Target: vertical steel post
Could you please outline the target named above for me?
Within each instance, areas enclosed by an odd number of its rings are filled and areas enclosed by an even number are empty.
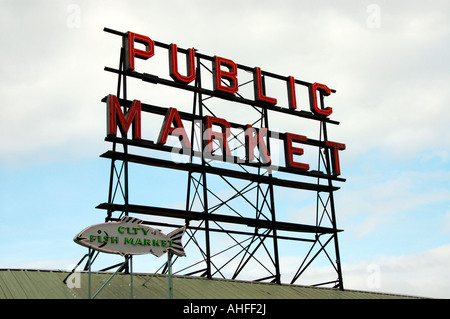
[[[88,254],[89,252],[88,263],[88,299],[91,299],[91,248],[89,248]]]
[[[169,299],[173,299],[173,291],[172,272],[172,261],[171,263],[172,258],[172,254],[169,250],[168,255],[168,262],[167,260],[168,268],[168,297]]]
[[[132,261],[132,257],[133,259],[132,255],[129,255],[130,274],[130,299],[132,299],[134,298],[133,289],[133,274]]]
[[[274,262],[275,270],[275,277],[274,282],[281,285],[281,278],[279,261],[278,242],[277,234],[277,230],[272,228],[273,236]],[[274,188],[272,180],[272,173],[270,170],[269,173],[270,182],[268,186],[270,195],[270,210],[272,222],[276,222],[275,207],[274,192]],[[266,128],[269,128],[268,117],[268,108],[263,109],[264,122]],[[263,75],[262,80],[262,86],[263,94],[266,94],[265,83],[265,78]],[[269,135],[267,135],[267,144],[266,142],[268,153],[271,154],[270,145]]]
[[[188,173],[187,191],[186,196],[186,211],[190,211],[190,199],[191,185],[192,173],[190,170]],[[191,141],[192,145],[189,158],[189,163],[193,163],[194,149],[195,127],[195,120],[192,121],[191,130]],[[197,97],[198,93],[194,91],[193,107],[192,114],[196,115]],[[196,73],[196,77],[194,86],[198,88],[198,80],[200,76],[200,65],[197,64]],[[190,220],[186,220],[186,224],[188,227],[189,221]]]
[[[208,201],[208,191],[206,177],[206,171],[205,169],[206,163],[204,154],[205,144],[203,133],[206,131],[206,125],[205,121],[202,121],[202,130],[201,144],[201,152],[202,172],[201,172],[203,183],[203,196],[204,214],[209,214]],[[205,224],[205,250],[206,254],[205,258],[206,264],[206,277],[210,279],[212,278],[211,271],[211,259],[210,240],[209,221],[205,218],[204,222]],[[203,106],[202,95],[199,91],[198,95],[199,115],[203,119]],[[199,71],[197,75],[198,82],[197,83],[201,89],[201,72]],[[197,64],[200,69],[200,59],[201,58],[197,57]]]
[[[128,198],[129,198],[128,179],[128,145],[125,143],[123,143],[124,155],[125,156],[124,161],[124,175],[125,173],[124,182],[125,186],[124,187],[125,198],[124,199],[125,212],[125,216],[128,216],[128,207],[129,203]],[[127,78],[125,73],[123,76],[123,97],[126,101],[127,99]],[[123,56],[122,65],[125,66],[124,58],[125,60],[125,53]],[[124,114],[127,114],[127,106],[124,106]],[[126,139],[127,139],[127,133],[125,133],[122,137]]]
[[[328,184],[330,188],[329,195],[329,199],[331,214],[331,221],[334,232],[333,236],[334,240],[334,245],[336,261],[336,266],[338,278],[338,284],[335,286],[341,290],[344,290],[343,279],[340,258],[337,230],[336,216],[335,212],[334,197],[332,189],[333,186],[332,181],[329,177],[328,180]],[[327,174],[330,176],[332,175],[331,164],[329,149],[326,146],[325,150],[325,154]],[[321,123],[323,131],[323,135],[324,141],[328,141],[327,129],[325,121],[322,121]],[[321,92],[320,97],[321,107],[324,108],[324,97]]]
[[[111,160],[110,173],[110,179],[108,197],[108,203],[112,203],[113,199],[113,188],[114,180],[115,160],[113,159]],[[117,98],[120,98],[121,94],[122,78],[122,73],[120,72],[118,75],[117,89],[117,93],[116,94]],[[124,62],[124,48],[121,48],[120,52],[119,67],[119,71],[124,71],[123,70]],[[112,216],[112,211],[108,211],[107,216],[105,219],[105,223],[106,221],[107,223]],[[116,149],[116,142],[113,142],[112,149],[114,152]]]

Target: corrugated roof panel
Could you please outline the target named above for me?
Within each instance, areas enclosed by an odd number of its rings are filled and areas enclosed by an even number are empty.
[[[220,279],[208,279],[200,277],[173,276],[173,297],[177,299],[361,299],[411,298],[413,297],[394,295],[346,290],[342,291],[336,289],[308,287],[295,285],[282,285],[267,283],[239,281]],[[0,271],[0,299],[15,299],[88,299],[89,289],[88,280],[89,276],[87,272],[75,273],[76,280],[69,282],[76,282],[80,284],[80,288],[70,288],[62,281],[69,273],[61,271],[19,270],[5,269]],[[110,280],[113,273],[93,272],[91,276],[91,296],[97,293],[102,286],[109,280],[101,292],[97,295],[96,299],[127,299],[131,298],[130,283],[130,275],[120,273]],[[151,274],[140,274],[133,274],[133,295],[135,299],[168,299],[168,277],[164,275],[156,275],[149,280]]]
[[[16,280],[17,284],[23,292],[27,297],[25,298],[33,298],[33,296],[37,296],[41,295],[49,289],[43,289],[43,285],[45,285],[45,281],[42,283],[38,272],[35,273],[32,281],[28,272],[23,270],[16,272],[10,272],[10,276]],[[38,284],[36,284],[36,280],[39,280]],[[45,298],[45,296],[42,297]]]
[[[10,282],[11,276],[6,272],[8,271],[1,271],[0,274],[0,290],[2,294],[2,296],[1,297],[6,299],[9,298],[14,298],[15,295],[13,290],[14,290],[16,286],[15,284]]]
[[[61,285],[55,284],[56,276],[51,272],[45,272],[37,271],[33,273],[23,270],[19,272],[12,272],[12,275],[14,275],[20,283],[21,287],[26,293],[29,298],[47,298],[55,294],[55,293],[65,297],[66,291],[57,288]]]

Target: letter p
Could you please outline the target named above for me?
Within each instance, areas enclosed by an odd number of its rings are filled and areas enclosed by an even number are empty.
[[[125,50],[125,66],[126,70],[135,70],[135,57],[146,60],[154,55],[154,41],[148,37],[143,35],[137,34],[132,32],[128,32],[128,37],[123,39],[123,43]],[[145,46],[145,50],[137,49],[135,47],[135,42],[141,43]]]

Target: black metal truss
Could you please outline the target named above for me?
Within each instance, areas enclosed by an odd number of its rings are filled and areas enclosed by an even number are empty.
[[[192,113],[179,113],[183,119],[192,121],[191,135],[192,147],[189,163],[175,163],[159,158],[149,157],[128,153],[128,145],[137,146],[162,151],[171,151],[172,147],[157,144],[151,141],[134,141],[123,135],[119,137],[108,136],[105,140],[112,143],[112,148],[101,156],[111,160],[110,180],[107,202],[96,207],[107,211],[105,221],[118,221],[123,215],[134,214],[169,217],[180,222],[143,222],[151,225],[172,227],[187,226],[185,248],[191,250],[197,250],[199,259],[183,265],[175,274],[200,275],[209,278],[219,277],[230,279],[244,278],[259,281],[266,280],[277,283],[285,282],[279,249],[280,243],[286,241],[310,247],[307,253],[299,258],[299,266],[289,283],[297,283],[318,257],[326,257],[336,274],[336,278],[313,285],[330,285],[343,290],[343,282],[339,251],[337,228],[333,194],[339,188],[333,185],[333,181],[346,181],[331,172],[330,149],[323,143],[328,140],[326,126],[337,122],[302,111],[293,113],[289,110],[267,106],[261,107],[254,101],[249,101],[239,96],[220,96],[202,88],[201,81],[202,68],[212,72],[202,61],[212,59],[201,54],[197,55],[196,83],[192,86],[180,86],[175,82],[150,75],[124,71],[124,56],[122,48],[119,69],[105,68],[106,71],[118,74],[117,95],[125,114],[131,101],[127,101],[127,76],[147,81],[193,91]],[[253,125],[269,128],[269,111],[275,111],[317,120],[320,124],[320,140],[309,140],[305,143],[319,147],[318,171],[291,171],[283,166],[278,169],[287,173],[298,173],[309,178],[316,178],[316,183],[276,178],[272,176],[272,171],[265,166],[247,162],[234,164],[239,170],[214,166],[214,157],[202,151],[205,145],[201,132],[205,130],[204,115],[216,116],[207,101],[212,98],[225,98],[230,101],[248,104],[258,112]],[[185,210],[129,204],[128,191],[128,167],[130,163],[187,171],[187,181],[186,205]],[[314,225],[290,223],[277,220],[274,187],[296,188],[317,193],[316,220]],[[210,183],[212,178],[221,181],[230,192],[227,196],[221,195]],[[165,114],[166,108],[142,103],[142,111]],[[234,207],[233,203],[239,200],[247,205],[245,211]],[[220,246],[216,245],[215,236],[227,239],[227,244]],[[125,33],[105,29],[105,31],[127,37]],[[239,148],[241,137],[232,134],[231,139],[236,139]],[[155,42],[159,46],[166,47],[167,45]],[[271,136],[270,130],[267,139]],[[323,107],[323,95],[321,101]]]

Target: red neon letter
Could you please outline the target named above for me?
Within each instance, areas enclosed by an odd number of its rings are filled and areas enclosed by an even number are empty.
[[[117,130],[117,125],[119,125],[123,136],[128,132],[132,122],[134,123],[133,128],[133,139],[141,139],[141,102],[137,100],[134,100],[131,107],[125,115],[122,111],[118,98],[114,95],[108,95],[106,103],[107,103],[107,134],[116,136]],[[117,118],[120,121],[117,124]]]
[[[292,109],[296,109],[297,107],[296,96],[295,85],[295,81],[294,77],[290,76],[288,78],[288,92],[289,108]]]
[[[213,66],[213,72],[214,78],[213,85],[215,91],[220,91],[233,94],[238,92],[237,67],[237,65],[231,60],[216,56],[215,57],[215,62]],[[222,79],[228,80],[230,84],[229,86],[222,84]],[[222,65],[228,68],[230,71],[225,71],[221,69]]]
[[[266,128],[261,128],[257,134],[255,139],[253,133],[253,129],[251,125],[247,125],[247,129],[245,134],[247,146],[246,149],[246,156],[249,161],[254,159],[254,150],[257,145],[259,150],[260,155],[263,159],[263,163],[270,163],[271,161],[270,155],[266,144],[264,141],[264,137],[267,133],[268,129]]]
[[[263,91],[261,75],[261,70],[259,67],[255,67],[254,72],[254,84],[255,96],[255,100],[268,103],[269,104],[275,105],[277,103],[277,99],[272,97],[265,96]]]
[[[302,155],[305,151],[301,148],[295,147],[292,146],[292,142],[303,142],[307,140],[307,137],[305,136],[289,133],[285,133],[286,137],[285,143],[285,155],[286,167],[290,167],[297,168],[305,170],[309,170],[309,165],[307,164],[296,162],[294,161],[293,156],[294,154],[298,155]]]
[[[154,55],[154,42],[149,37],[142,35],[130,32],[128,32],[128,40],[124,42],[125,46],[126,60],[125,58],[126,64],[126,70],[135,70],[135,57],[140,58],[146,60]],[[135,42],[137,42],[145,45],[146,49],[144,52],[144,50],[136,49],[134,46]]]
[[[223,154],[231,155],[227,140],[230,135],[230,124],[224,119],[208,116],[206,116],[206,136],[207,140],[206,140],[208,152],[212,154],[213,152],[213,144],[212,139],[214,138],[219,140],[222,146]],[[212,124],[218,125],[222,127],[222,132],[216,132],[212,131]]]
[[[186,55],[186,62],[187,76],[184,76],[179,73],[178,69],[177,46],[176,44],[171,44],[169,50],[169,60],[170,76],[176,81],[180,81],[187,84],[193,81],[196,77],[195,70],[195,50],[192,48],[188,50],[188,55]]]
[[[191,148],[191,144],[189,140],[183,125],[179,114],[176,108],[168,108],[165,119],[158,138],[158,144],[165,144],[167,141],[168,135],[173,135],[178,136],[180,141],[183,145],[183,147],[187,148]]]
[[[346,147],[345,144],[328,141],[325,141],[325,145],[333,149],[333,152],[331,153],[331,157],[333,165],[333,171],[334,175],[340,175],[341,173],[340,168],[340,164],[338,150],[345,150]]]
[[[322,91],[325,96],[329,96],[331,93],[331,91],[326,85],[318,83],[313,83],[310,88],[310,107],[312,112],[319,115],[323,115],[327,116],[331,115],[332,111],[332,107],[327,107],[324,109],[318,106],[317,99],[317,93],[316,95],[317,90],[318,90]]]

